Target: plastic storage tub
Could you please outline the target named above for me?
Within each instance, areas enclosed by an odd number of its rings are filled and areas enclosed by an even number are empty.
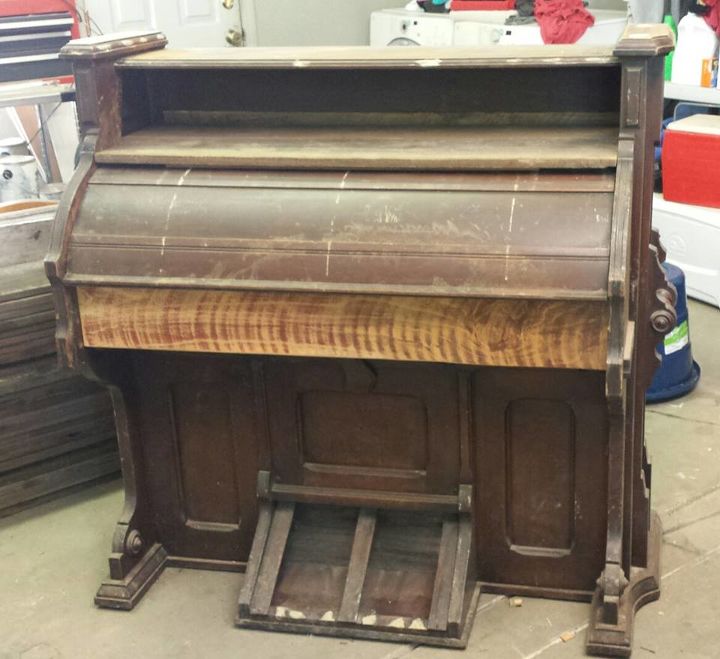
[[[653,226],[660,231],[661,241],[667,251],[667,261],[679,267],[685,272],[688,296],[720,307],[720,210],[711,208],[676,203],[665,200],[658,194],[654,195]]]

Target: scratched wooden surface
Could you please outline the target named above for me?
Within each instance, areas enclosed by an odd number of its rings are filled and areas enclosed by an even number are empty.
[[[121,68],[189,67],[236,68],[250,67],[293,68],[320,67],[324,68],[350,66],[354,68],[394,67],[401,68],[427,68],[496,66],[506,68],[531,64],[537,65],[570,66],[581,64],[608,65],[618,62],[609,46],[546,45],[540,46],[493,46],[487,47],[457,48],[410,47],[398,48],[394,47],[374,48],[359,46],[298,48],[294,47],[268,47],[235,49],[221,48],[189,49],[165,49],[139,54],[120,61]]]
[[[389,129],[371,128],[271,128],[204,127],[160,126],[143,129],[122,137],[118,145],[97,152],[96,159],[99,163],[215,167],[246,167],[334,169],[354,168],[369,169],[400,168],[414,170],[532,170],[546,168],[574,169],[614,167],[617,160],[617,127],[487,127],[483,129],[411,128],[393,127]]]
[[[599,302],[448,298],[354,295],[272,293],[266,292],[90,287],[79,287],[78,296],[84,342],[87,347],[345,358],[378,359],[503,366],[565,368],[603,370],[606,366],[607,306]]]

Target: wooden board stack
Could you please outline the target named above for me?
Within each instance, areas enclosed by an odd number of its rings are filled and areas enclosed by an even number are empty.
[[[119,465],[110,400],[107,392],[76,374],[57,366],[55,351],[55,315],[49,284],[45,276],[42,259],[46,253],[56,206],[56,202],[22,202],[0,208],[0,516],[72,487],[117,473]]]

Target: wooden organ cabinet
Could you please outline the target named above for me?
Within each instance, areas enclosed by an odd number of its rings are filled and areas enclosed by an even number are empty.
[[[166,565],[245,571],[236,620],[243,627],[465,646],[479,591],[592,601],[588,649],[599,654],[629,655],[635,609],[658,596],[659,526],[649,507],[650,475],[643,439],[644,391],[657,364],[655,344],[674,323],[674,293],[660,270],[661,251],[650,230],[653,148],[661,122],[662,56],[673,43],[661,27],[633,26],[615,48],[550,47],[428,50],[412,48],[169,50],[160,33],[72,41],[63,52],[74,64],[83,142],[78,170],[59,210],[47,267],[59,310],[58,343],[69,365],[108,385],[113,397],[127,499],[112,542],[109,577],[96,596],[97,605],[131,610]]]

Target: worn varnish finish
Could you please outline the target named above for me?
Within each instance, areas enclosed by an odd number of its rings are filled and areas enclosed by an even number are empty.
[[[103,167],[89,175],[69,240],[66,281],[81,285],[157,286],[186,288],[394,294],[428,296],[606,300],[615,175],[603,170],[459,173],[455,172],[251,171],[152,168]],[[547,224],[555,226],[554,240],[547,244]],[[398,268],[398,262],[413,263],[413,268]]]
[[[605,370],[607,339],[607,306],[591,302],[521,301],[451,298],[413,298],[393,296],[341,295],[136,289],[90,288],[78,288],[78,299],[84,344],[92,348],[117,348],[241,354],[284,355],[449,363],[477,365],[516,366]]]
[[[154,50],[119,61],[119,68],[184,68],[252,68],[325,68],[337,67],[343,69],[350,65],[354,68],[386,69],[393,66],[400,69],[419,68],[423,69],[468,67],[476,68],[479,62],[488,67],[508,68],[508,59],[521,66],[556,66],[561,63],[567,66],[583,66],[591,62],[596,65],[612,66],[618,64],[606,47],[596,46],[570,47],[562,45],[553,45],[543,49],[525,46],[514,46],[498,51],[495,47],[475,48],[456,48],[450,51],[421,47],[407,47],[401,53],[392,47],[371,49],[352,47],[323,47],[310,49],[284,48],[260,48],[241,51],[207,48],[200,52],[196,50]],[[68,46],[66,54],[83,54],[83,49]]]
[[[117,145],[99,152],[96,160],[103,164],[184,166],[221,168],[332,169],[372,170],[389,168],[408,170],[520,170],[586,168],[600,169],[614,166],[617,158],[617,128],[571,127],[553,128],[485,127],[445,129],[431,127],[411,128],[395,126],[383,129],[370,127],[318,128],[311,127],[262,129],[197,127],[190,134],[183,125],[144,129],[123,137]]]
[[[65,361],[111,387],[124,470],[126,503],[113,536],[109,578],[95,596],[99,605],[130,610],[166,565],[247,571],[237,603],[238,626],[464,647],[480,590],[592,601],[587,647],[596,654],[629,655],[635,609],[659,595],[659,528],[649,508],[650,466],[646,460],[642,425],[644,392],[655,367],[654,346],[674,323],[673,294],[658,266],[663,252],[650,233],[653,145],[659,133],[663,55],[672,41],[660,28],[631,26],[615,50],[562,47],[459,50],[361,49],[166,51],[162,35],[74,42],[64,52],[75,60],[83,141],[79,170],[59,212],[47,267],[57,302],[59,344]]]

